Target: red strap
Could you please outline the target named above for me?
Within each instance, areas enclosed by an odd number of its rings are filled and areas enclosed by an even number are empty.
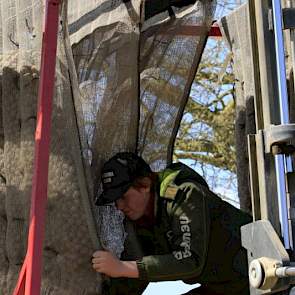
[[[217,24],[213,24],[215,25],[212,25],[210,30],[209,32],[209,36],[218,37],[222,37],[221,31],[218,25]]]
[[[186,36],[197,36],[204,35],[206,32],[207,34],[207,27],[203,26],[191,25],[186,25],[182,26],[179,26],[177,29],[177,35]],[[212,25],[209,31],[208,36],[217,37],[222,37],[222,35],[219,27],[217,24],[213,24],[215,25]],[[174,35],[175,34],[175,30],[171,30],[171,31],[164,29],[161,32],[161,34],[170,34]]]

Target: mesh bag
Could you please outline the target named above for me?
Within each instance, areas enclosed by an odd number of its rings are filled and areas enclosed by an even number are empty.
[[[42,294],[100,294],[100,278],[91,268],[90,258],[94,250],[101,247],[108,249],[120,256],[126,236],[123,226],[123,215],[114,207],[94,208],[93,200],[100,191],[100,171],[104,161],[119,151],[137,151],[151,164],[154,170],[162,169],[171,159],[174,142],[182,114],[204,45],[215,5],[214,1],[93,1],[72,0],[67,4],[64,0],[60,14],[55,91],[53,109],[47,213],[43,260]],[[0,52],[2,88],[1,105],[3,117],[0,123],[0,284],[1,295],[11,294],[25,255],[32,176],[37,94],[39,75],[42,29],[43,3],[38,0],[0,0],[2,16]],[[195,25],[202,27],[198,36],[188,36],[186,28]]]

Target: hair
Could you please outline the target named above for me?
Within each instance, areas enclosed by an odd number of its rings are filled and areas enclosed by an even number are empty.
[[[146,187],[146,181],[145,183],[144,178],[149,178],[151,181],[151,189],[153,189],[154,185],[156,182],[158,178],[158,177],[157,173],[153,172],[150,172],[148,175],[144,176],[137,177],[133,182],[131,186],[135,188],[136,189],[143,188],[141,187]]]

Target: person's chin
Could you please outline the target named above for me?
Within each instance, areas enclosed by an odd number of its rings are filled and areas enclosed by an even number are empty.
[[[140,219],[135,217],[131,215],[126,217],[128,218],[128,219],[132,221],[137,221],[135,220]]]
[[[139,216],[135,214],[130,213],[132,214],[127,215],[127,218],[132,221],[136,221],[136,220],[140,219],[141,216]]]

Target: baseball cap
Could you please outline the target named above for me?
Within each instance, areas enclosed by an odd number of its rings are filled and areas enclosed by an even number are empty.
[[[107,161],[104,165],[102,169],[101,179],[103,191],[101,195],[96,199],[96,205],[100,206],[102,205],[106,205],[113,202],[122,197],[124,193],[128,190],[137,177],[141,177],[148,176],[152,172],[150,166],[139,156],[134,153],[130,152],[122,152],[118,153]]]

